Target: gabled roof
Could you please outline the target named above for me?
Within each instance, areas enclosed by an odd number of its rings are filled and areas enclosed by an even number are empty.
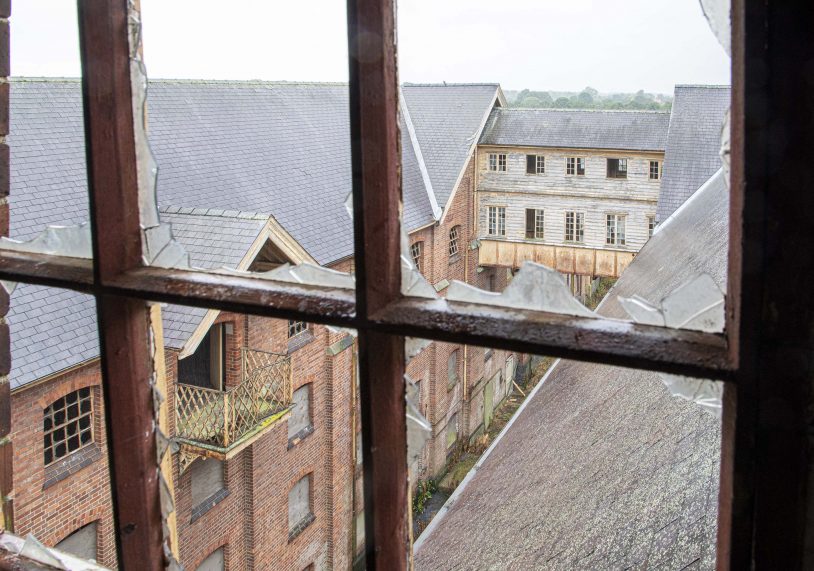
[[[730,105],[730,87],[723,86],[678,85],[675,90],[665,154],[663,177],[661,183],[656,217],[658,222],[665,220],[706,180],[721,167],[720,151],[722,129],[726,112]]]
[[[443,209],[447,204],[470,154],[476,143],[488,114],[500,97],[499,84],[404,84],[402,91],[426,165],[438,205]]]
[[[714,569],[720,448],[720,420],[694,403],[671,396],[657,373],[563,360],[556,363],[462,488],[449,500],[447,513],[433,521],[417,543],[416,569]],[[697,273],[709,273],[721,287],[725,287],[728,232],[728,189],[719,175],[648,241],[608,295],[598,312],[609,317],[626,317],[617,297],[637,294],[656,302]]]
[[[271,215],[318,263],[327,264],[353,254],[352,224],[343,204],[351,188],[348,88],[343,84],[151,80],[148,93],[150,143],[159,167],[157,192],[162,218],[173,222],[176,237],[190,252],[193,265],[205,268],[237,266]],[[14,79],[11,83],[11,238],[31,240],[48,224],[75,224],[88,220],[88,211],[81,84],[75,79]],[[476,116],[486,117],[499,87],[469,86],[411,86],[404,89],[412,117],[419,122],[416,141],[428,149],[417,150],[403,125],[404,221],[409,231],[436,221],[417,156],[423,156],[427,173],[443,182],[463,170],[471,142]],[[13,387],[98,356],[93,301],[89,296],[22,284],[13,295],[9,319],[12,324]],[[166,344],[180,349],[204,317],[206,310],[169,306],[164,312]],[[454,126],[458,116],[463,132]]]
[[[644,151],[664,151],[670,114],[666,112],[653,111],[548,109],[497,108],[492,111],[479,143],[485,145],[542,147]]]
[[[10,377],[12,389],[97,357],[99,353],[95,304],[92,296],[66,290],[27,284],[20,284],[12,293],[8,317],[11,334],[12,369]],[[228,216],[215,212],[201,212],[194,214],[180,214],[177,208],[162,209],[162,219],[172,223],[175,236],[186,248],[194,266],[209,269],[225,267],[233,269],[237,267],[250,247],[258,238],[263,239],[268,217],[238,213]],[[207,309],[185,306],[167,305],[162,312],[165,346],[181,349],[206,314]]]

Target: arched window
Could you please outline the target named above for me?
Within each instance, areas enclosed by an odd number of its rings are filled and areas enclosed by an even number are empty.
[[[55,548],[85,560],[97,559],[97,522],[91,522],[75,531],[54,546]]]
[[[56,400],[44,410],[43,428],[44,438],[44,462],[46,466],[92,443],[94,439],[93,434],[93,400],[91,388],[87,387],[70,393]]]

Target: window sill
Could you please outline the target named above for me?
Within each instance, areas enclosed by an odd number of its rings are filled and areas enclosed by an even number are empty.
[[[98,444],[94,443],[84,447],[45,467],[45,481],[42,488],[44,490],[69,477],[95,462],[102,457],[102,452]]]
[[[287,350],[287,354],[290,354],[298,350],[313,341],[315,337],[311,331],[307,330],[296,335],[288,340]]]
[[[315,515],[310,511],[309,514],[289,531],[289,535],[288,539],[289,543],[293,541],[297,537],[309,526],[315,521]]]
[[[190,523],[193,523],[213,508],[219,503],[229,496],[230,493],[228,489],[223,488],[215,493],[200,504],[192,509],[192,514],[190,519]]]
[[[448,265],[452,265],[459,262],[461,260],[461,256],[460,253],[449,256]]]
[[[297,433],[288,439],[287,449],[290,450],[301,443],[305,438],[314,432],[314,428],[313,424],[312,424],[297,432]]]

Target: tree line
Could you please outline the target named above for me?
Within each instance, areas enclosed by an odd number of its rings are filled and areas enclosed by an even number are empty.
[[[509,107],[566,109],[570,108],[585,109],[621,109],[644,110],[660,110],[667,111],[671,109],[672,97],[647,93],[642,90],[632,93],[623,93],[601,94],[594,88],[587,87],[580,92],[561,92],[552,94],[548,91],[535,91],[527,89],[518,92],[509,102]]]

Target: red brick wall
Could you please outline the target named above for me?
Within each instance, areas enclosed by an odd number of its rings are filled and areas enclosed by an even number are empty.
[[[12,440],[15,445],[13,472],[15,500],[15,533],[23,536],[30,533],[46,545],[54,545],[78,529],[92,522],[97,521],[97,559],[103,565],[115,567],[116,563],[106,449],[106,439],[104,427],[102,393],[98,363],[94,362],[47,382],[31,386],[12,395]],[[55,400],[71,392],[86,387],[93,387],[94,399],[94,440],[102,452],[99,458],[74,474],[43,489],[46,479],[43,451],[43,411]]]

